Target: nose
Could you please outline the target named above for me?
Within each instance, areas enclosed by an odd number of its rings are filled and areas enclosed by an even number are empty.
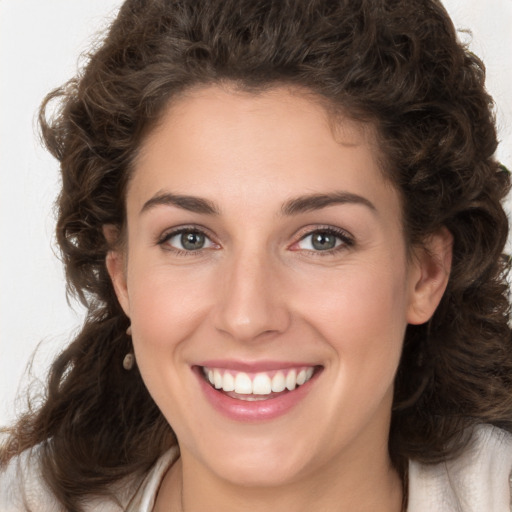
[[[214,321],[216,329],[229,335],[235,339],[246,342],[261,339],[284,332],[289,327],[291,316],[287,306],[280,279],[278,265],[263,254],[249,254],[245,253],[232,258],[226,265],[229,269],[222,273],[222,281],[219,285],[214,317]]]

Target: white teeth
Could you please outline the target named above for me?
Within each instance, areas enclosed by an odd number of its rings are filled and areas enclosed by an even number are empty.
[[[271,380],[269,376],[263,373],[258,373],[255,377],[252,383],[253,390],[252,391],[253,394],[258,394],[263,395],[270,394],[272,391]]]
[[[279,371],[273,376],[271,386],[272,392],[281,392],[285,390],[286,388],[286,382],[284,374]]]
[[[314,371],[314,367],[303,368],[298,371],[295,369],[277,371],[272,378],[265,372],[261,372],[251,376],[244,372],[238,372],[214,368],[212,369],[203,367],[203,373],[211,385],[226,392],[234,392],[240,395],[251,395],[244,399],[250,400],[263,399],[264,396],[273,393],[280,393],[286,390],[292,391],[298,386],[300,386],[312,378]]]
[[[235,385],[234,391],[239,394],[252,394],[252,383],[250,377],[245,373],[241,372],[236,375],[234,383]]]
[[[297,385],[299,385],[299,386],[305,383],[306,379],[306,370],[302,369],[298,374],[296,380]]]
[[[223,377],[219,370],[215,369],[217,370],[214,370],[214,385],[216,389],[221,389],[222,387],[223,381]]]
[[[290,391],[294,390],[296,386],[297,382],[296,381],[296,371],[294,370],[290,370],[292,371],[289,371],[286,377],[286,388]]]
[[[234,378],[229,372],[225,372],[223,378],[223,382],[222,389],[227,392],[236,390],[235,389],[235,382]]]

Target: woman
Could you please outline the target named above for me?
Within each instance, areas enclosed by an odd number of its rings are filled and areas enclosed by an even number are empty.
[[[509,511],[512,461],[512,350],[506,280],[507,263],[501,256],[507,234],[507,220],[500,203],[509,188],[509,175],[493,158],[497,142],[482,63],[457,42],[454,29],[442,5],[432,0],[334,2],[325,0],[173,2],[128,0],[81,76],[48,96],[42,108],[41,125],[46,144],[61,163],[63,181],[57,231],[71,289],[88,306],[85,327],[52,366],[45,403],[15,424],[1,454],[0,501],[7,510],[89,510],[176,511],[259,510]],[[46,106],[55,100],[61,105],[56,117],[46,120]]]

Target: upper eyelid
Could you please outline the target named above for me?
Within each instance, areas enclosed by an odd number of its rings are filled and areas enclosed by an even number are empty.
[[[296,236],[296,241],[302,240],[304,238],[318,232],[330,232],[343,238],[349,239],[354,242],[354,236],[350,232],[345,229],[333,226],[327,225],[321,225],[319,226],[314,226],[303,228],[299,230]]]
[[[356,245],[356,238],[349,232],[342,228],[329,225],[312,227],[299,230],[300,234],[295,236],[294,241],[288,245],[288,250],[302,254],[310,254],[316,257],[325,257],[336,254],[346,250],[353,249]],[[309,237],[318,232],[327,232],[331,233],[339,239],[341,243],[335,247],[323,250],[318,250],[307,248],[295,247]]]
[[[182,226],[180,227],[170,228],[164,231],[156,241],[155,245],[159,247],[162,251],[173,253],[178,256],[185,256],[190,257],[204,255],[206,250],[207,251],[220,248],[220,245],[208,234],[208,230],[194,226]],[[202,234],[211,244],[207,247],[202,247],[195,250],[188,250],[184,248],[176,247],[172,244],[169,241],[185,232],[194,232]]]
[[[171,228],[166,229],[157,236],[157,243],[162,243],[167,240],[181,233],[189,231],[192,232],[198,232],[204,235],[208,238],[213,241],[214,237],[208,229],[202,226],[198,225],[184,225],[182,226],[178,226]]]
[[[292,236],[293,240],[291,243],[293,245],[307,237],[312,235],[317,232],[330,232],[344,240],[344,242],[349,241],[353,243],[355,242],[355,238],[350,232],[343,228],[326,224],[327,225],[313,225],[305,226],[296,231],[294,235]],[[188,224],[165,229],[157,238],[155,243],[161,244],[173,237],[183,232],[190,231],[195,231],[204,235],[214,243],[222,245],[218,240],[218,238],[209,229],[204,226],[195,224]]]

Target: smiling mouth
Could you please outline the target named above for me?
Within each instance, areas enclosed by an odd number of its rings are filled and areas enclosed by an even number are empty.
[[[258,401],[267,400],[279,397],[292,391],[308,382],[316,374],[320,367],[314,366],[291,368],[266,372],[250,373],[218,368],[212,368],[204,366],[201,369],[205,380],[216,390],[232,398],[244,401]]]

